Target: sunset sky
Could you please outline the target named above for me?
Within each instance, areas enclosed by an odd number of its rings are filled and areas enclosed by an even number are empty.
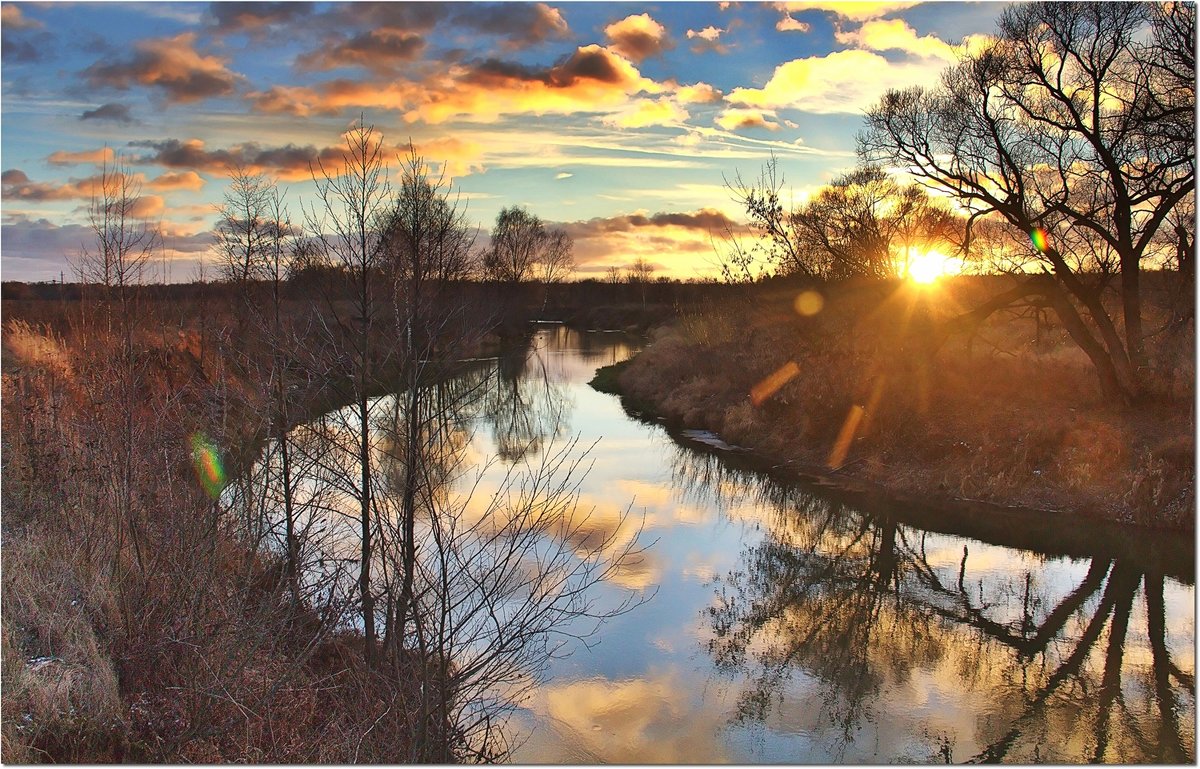
[[[72,274],[72,259],[91,238],[85,224],[91,181],[105,147],[119,154],[144,183],[139,212],[162,225],[170,281],[191,280],[206,249],[232,161],[271,174],[286,188],[295,219],[311,196],[309,161],[336,153],[342,133],[362,112],[393,148],[412,140],[421,154],[452,176],[472,222],[486,232],[503,206],[520,205],[571,232],[582,278],[645,257],[662,273],[686,279],[713,272],[712,236],[743,217],[722,183],[738,172],[752,178],[773,151],[798,199],[852,167],[862,112],[888,88],[931,83],[969,37],[993,33],[999,3],[803,3],[499,3],[4,3],[2,21],[2,273],[5,280],[48,280]]]

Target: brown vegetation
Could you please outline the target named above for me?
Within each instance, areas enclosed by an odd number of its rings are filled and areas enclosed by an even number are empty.
[[[715,430],[723,439],[793,467],[862,478],[899,492],[1077,512],[1108,519],[1165,527],[1192,527],[1194,499],[1194,360],[1190,330],[1186,339],[1160,339],[1152,352],[1162,398],[1127,409],[1104,397],[1087,359],[1040,306],[1022,306],[949,334],[946,322],[998,292],[1013,278],[955,278],[929,288],[891,282],[855,282],[808,287],[777,282],[741,289],[738,298],[684,312],[677,323],[658,331],[652,344],[617,375],[619,391],[637,404],[682,426]],[[1166,319],[1167,309],[1150,301],[1146,313],[1155,322]]]
[[[395,705],[404,679],[366,670],[348,639],[320,621],[314,608],[292,603],[280,557],[254,547],[244,526],[205,495],[195,478],[189,436],[200,430],[229,452],[233,464],[249,459],[265,426],[257,415],[265,389],[237,359],[239,347],[229,337],[237,315],[228,295],[223,303],[141,302],[128,361],[120,335],[108,329],[100,302],[5,301],[3,346],[3,536],[3,759],[8,762],[310,762],[393,761],[407,750],[408,730]],[[123,425],[132,425],[132,441],[123,441]]]

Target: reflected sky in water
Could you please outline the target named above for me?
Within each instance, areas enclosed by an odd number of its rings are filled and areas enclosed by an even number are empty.
[[[946,534],[926,533],[885,512],[857,510],[729,466],[716,455],[678,445],[663,429],[628,418],[617,399],[586,387],[595,369],[633,353],[622,339],[552,327],[538,332],[517,389],[546,393],[566,404],[555,432],[591,445],[592,468],[580,488],[582,505],[609,512],[628,507],[645,521],[646,561],[606,591],[641,589],[652,596],[644,605],[603,625],[597,644],[556,662],[515,725],[526,739],[513,758],[519,762],[685,763],[965,761],[974,758],[1021,762],[1194,762],[1194,587],[1163,575],[1170,565],[1121,559],[1071,558],[1004,547]],[[475,434],[482,453],[500,437],[486,427]]]
[[[615,550],[636,540],[644,549],[593,591],[599,606],[617,606],[633,595],[645,603],[606,621],[588,645],[570,644],[509,724],[520,745],[511,758],[519,763],[920,762],[987,760],[1018,762],[1195,762],[1194,560],[1156,557],[1155,534],[1117,532],[1145,546],[1106,548],[1101,536],[1094,558],[1047,543],[1039,552],[918,528],[902,510],[860,508],[771,479],[698,444],[681,445],[661,427],[631,419],[616,398],[586,386],[596,368],[628,358],[636,349],[625,336],[542,326],[529,346],[492,360],[473,361],[460,379],[437,387],[459,390],[445,433],[447,494],[462,504],[467,520],[483,521],[506,478],[576,440],[589,472],[576,477],[578,504],[562,528],[567,546],[582,554],[602,542]],[[336,478],[322,487],[327,509],[337,509]],[[350,467],[331,472],[353,478]]]

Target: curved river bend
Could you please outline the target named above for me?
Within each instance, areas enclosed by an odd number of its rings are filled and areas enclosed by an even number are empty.
[[[591,468],[578,482],[579,507],[598,521],[641,523],[642,554],[592,590],[599,604],[613,605],[633,595],[641,603],[603,623],[589,642],[550,662],[546,677],[509,722],[518,746],[511,758],[519,763],[865,763],[969,761],[1195,763],[1194,552],[1167,537],[1116,530],[1075,537],[1063,523],[1062,547],[972,539],[885,505],[860,506],[753,471],[700,435],[675,439],[661,427],[630,418],[617,399],[587,387],[596,368],[627,358],[636,350],[623,335],[541,326],[528,349],[494,361],[479,361],[468,375],[487,392],[467,418],[465,456],[485,469],[469,475],[476,490],[493,488],[508,471],[576,438]],[[619,542],[633,533],[605,532]]]

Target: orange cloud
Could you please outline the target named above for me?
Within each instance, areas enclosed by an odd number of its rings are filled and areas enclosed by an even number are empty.
[[[4,27],[10,29],[38,29],[44,26],[41,22],[25,17],[20,9],[17,5],[10,3],[0,5],[0,23]]]
[[[772,131],[779,130],[780,124],[764,114],[762,110],[742,108],[731,108],[723,111],[715,120],[716,124],[727,131],[735,131],[748,128],[765,128]]]
[[[435,124],[459,118],[488,123],[510,114],[569,114],[577,112],[614,111],[626,107],[634,95],[667,93],[671,88],[642,76],[633,63],[616,51],[596,45],[579,47],[570,57],[550,67],[531,67],[508,61],[488,59],[453,66],[449,71],[417,83],[395,80],[379,83],[358,80],[338,79],[310,87],[277,87],[246,95],[258,111],[306,116],[317,114],[336,114],[345,110],[370,108],[402,111],[405,121]]]
[[[631,62],[612,50],[596,45],[579,47],[567,60],[546,69],[535,69],[496,60],[488,60],[455,70],[450,77],[428,89],[419,89],[420,102],[404,114],[407,120],[439,123],[457,117],[467,117],[479,121],[493,120],[505,114],[565,114],[624,106],[630,96],[640,93],[660,93],[664,87],[643,77]]]
[[[125,90],[135,85],[154,86],[162,89],[168,101],[186,103],[232,93],[240,76],[227,69],[223,60],[217,57],[201,55],[194,48],[196,34],[184,33],[170,38],[145,40],[135,44],[135,53],[127,59],[96,62],[84,72],[91,86],[119,88]]]
[[[415,148],[418,154],[428,163],[439,166],[444,169],[446,174],[451,177],[462,177],[474,172],[482,172],[485,168],[482,162],[484,148],[477,142],[450,137],[442,137],[421,142],[417,142]]]
[[[699,82],[692,85],[676,87],[675,96],[681,103],[714,103],[720,101],[722,97],[722,92],[711,85],[703,82]]]
[[[673,46],[664,26],[645,13],[629,16],[604,28],[611,43],[611,48],[634,62],[640,62],[650,57],[659,55]]]
[[[9,169],[0,174],[0,194],[3,198],[36,202],[81,199],[90,199],[93,193],[99,187],[99,176],[79,180],[72,180],[62,184],[55,184],[33,181],[20,169]]]
[[[197,191],[205,185],[205,180],[197,173],[191,170],[180,173],[165,173],[155,178],[147,183],[146,188],[159,191],[182,190]]]
[[[135,199],[128,212],[129,216],[136,219],[152,219],[161,217],[165,209],[165,202],[162,197],[154,195],[142,196]]]
[[[77,152],[57,151],[51,154],[47,159],[50,164],[59,165],[93,164],[112,163],[115,158],[115,154],[112,148],[105,147],[94,150]]]

